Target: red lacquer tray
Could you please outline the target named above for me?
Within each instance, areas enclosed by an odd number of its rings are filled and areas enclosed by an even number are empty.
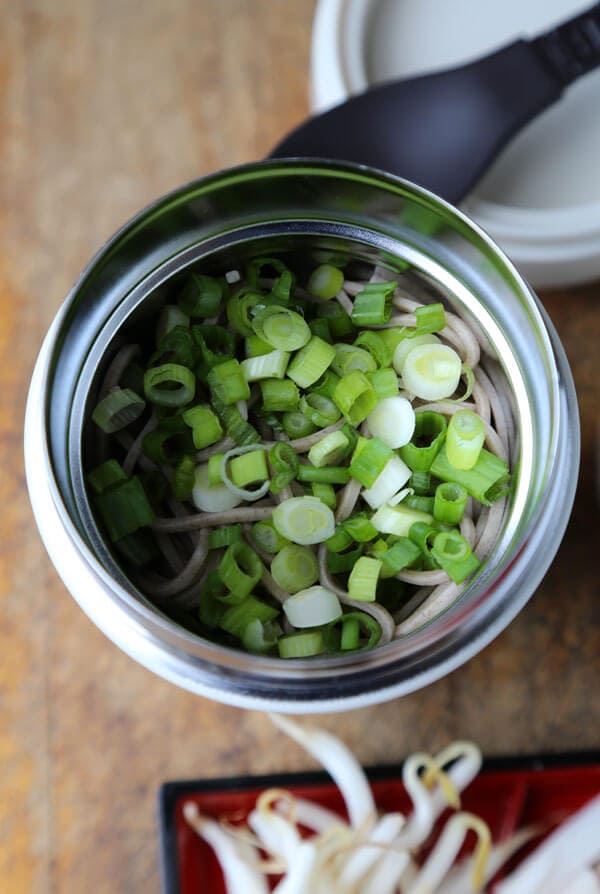
[[[237,778],[168,782],[161,787],[158,804],[163,894],[226,894],[222,874],[213,852],[185,822],[182,811],[185,801],[194,801],[204,815],[238,822],[254,807],[257,797],[264,789],[272,787],[288,789],[297,795],[314,801],[344,815],[342,799],[327,774],[318,772]],[[501,841],[522,826],[534,824],[554,825],[573,813],[600,792],[600,753],[489,759],[478,777],[462,795],[462,808],[480,816],[488,823],[494,841]],[[401,765],[367,769],[377,805],[384,811],[409,811],[410,803],[401,781]]]

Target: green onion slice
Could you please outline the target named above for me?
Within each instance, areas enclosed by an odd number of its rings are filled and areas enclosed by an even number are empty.
[[[475,571],[479,568],[481,563],[472,552],[470,545],[457,531],[439,532],[435,537],[431,549],[431,554],[439,566],[445,571],[455,583],[461,583]]]
[[[252,382],[267,379],[283,379],[289,360],[289,353],[281,350],[272,350],[270,353],[248,358],[240,363],[242,371],[247,382]]]
[[[318,580],[319,576],[318,562],[314,551],[307,546],[301,546],[294,544],[290,544],[283,547],[272,560],[271,567],[271,573],[276,583],[288,593],[292,594],[311,586]]]
[[[272,469],[272,475],[270,487],[272,492],[277,494],[295,478],[299,467],[299,461],[297,455],[291,446],[283,442],[277,442],[270,450],[268,455],[270,464]]]
[[[329,264],[322,264],[312,271],[307,284],[307,291],[311,294],[325,301],[329,300],[335,297],[342,288],[344,283],[344,275],[342,271],[335,267]]]
[[[242,599],[249,595],[261,578],[263,571],[263,566],[255,552],[246,544],[241,541],[236,541],[228,547],[219,565],[218,570],[221,580],[233,596]]]
[[[483,448],[474,466],[468,470],[461,470],[450,464],[444,446],[437,455],[431,466],[431,474],[443,481],[450,481],[462,485],[471,496],[485,505],[490,505],[507,491],[509,479],[509,470],[505,461]]]
[[[182,364],[168,363],[156,367],[152,367],[145,372],[144,379],[144,389],[146,398],[152,403],[166,407],[176,407],[185,405],[193,399],[196,386],[196,380],[193,372]]]
[[[249,445],[233,448],[225,453],[221,461],[220,475],[224,485],[233,494],[243,500],[253,502],[263,497],[268,492],[270,484],[265,456],[265,448],[260,445]],[[255,490],[235,483],[234,474],[237,479],[246,483],[263,481]],[[248,454],[252,456],[251,461],[245,460],[243,464],[233,464],[233,459],[243,457]],[[231,463],[232,468],[227,464]]]
[[[377,645],[382,635],[381,627],[375,619],[363,612],[347,612],[327,627],[325,633],[325,639],[327,651],[334,654],[340,651],[361,651],[370,649]],[[346,625],[358,625],[359,631],[366,638],[366,642],[359,639],[355,646],[356,639],[354,635],[346,634],[346,645],[344,645],[344,634]],[[340,634],[340,625],[342,629]]]
[[[454,349],[444,344],[432,345],[423,344],[412,348],[407,355],[403,365],[402,378],[406,389],[421,399],[435,401],[450,397],[456,390],[461,376],[462,364],[460,357]]]
[[[145,401],[129,388],[123,389],[117,387],[99,402],[92,413],[92,420],[107,434],[111,434],[122,429],[139,418],[144,411]]]
[[[458,525],[462,519],[465,510],[468,494],[465,488],[461,485],[454,482],[443,482],[436,487],[433,509],[433,515],[436,520],[445,524]]]
[[[400,448],[399,452],[402,459],[413,471],[425,472],[429,471],[446,438],[447,426],[446,418],[441,414],[428,411],[423,411],[415,413],[415,426],[411,442]]]
[[[320,585],[316,585],[300,590],[286,600],[283,605],[283,610],[290,624],[297,628],[317,627],[330,623],[340,617],[342,613],[342,608],[338,598],[333,592]]]
[[[446,440],[446,452],[449,462],[459,470],[471,470],[476,463],[482,450],[485,438],[485,427],[481,418],[471,410],[460,410],[453,414],[449,422]]]
[[[355,426],[364,421],[376,405],[377,399],[372,385],[364,373],[359,370],[354,370],[343,377],[335,388],[334,395],[334,400],[348,422]]]
[[[348,581],[348,594],[352,599],[360,601],[375,601],[377,584],[382,565],[382,561],[366,556],[361,556],[352,569]]]
[[[260,338],[270,344],[276,349],[286,352],[296,351],[306,345],[311,338],[311,330],[301,315],[287,308],[276,306],[268,306],[259,311],[252,321],[252,326],[255,333]]]
[[[311,496],[289,498],[281,502],[273,511],[273,523],[280,534],[292,542],[302,545],[310,545],[320,543],[326,540],[334,534],[335,528],[334,516],[332,510],[318,499]]]
[[[218,512],[230,510],[238,506],[243,499],[222,483],[215,485],[209,484],[208,463],[196,466],[194,486],[192,492],[192,500],[197,509],[206,512]]]
[[[334,347],[317,336],[313,336],[294,356],[287,370],[287,376],[293,380],[300,388],[307,388],[314,384],[325,372],[332,362],[336,353]]]
[[[309,630],[280,637],[278,641],[278,649],[280,657],[288,659],[310,657],[321,653],[325,651],[325,643],[323,631],[319,629],[314,630]]]

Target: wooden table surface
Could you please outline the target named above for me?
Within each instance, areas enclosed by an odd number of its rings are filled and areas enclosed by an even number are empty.
[[[159,889],[154,808],[157,786],[165,779],[303,769],[314,764],[305,754],[271,731],[263,716],[213,704],[174,688],[130,660],[100,634],[70,598],[49,562],[37,534],[26,495],[21,447],[23,411],[28,380],[42,336],[82,265],[119,224],[154,197],[205,172],[263,156],[282,134],[306,115],[312,0],[143,0],[30,0],[26,2],[0,4],[0,773],[0,890],[9,894],[32,892],[155,892]],[[470,663],[424,691],[389,704],[319,720],[342,735],[365,763],[396,761],[414,748],[435,749],[456,736],[475,738],[489,754],[591,748],[600,744],[599,590],[596,571],[598,486],[594,465],[599,399],[600,285],[542,295],[570,357],[581,404],[583,435],[582,468],[577,506],[558,558],[536,596],[506,632]]]

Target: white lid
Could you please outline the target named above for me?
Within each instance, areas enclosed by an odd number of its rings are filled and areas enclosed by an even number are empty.
[[[600,68],[573,84],[558,103],[533,121],[512,141],[461,207],[495,238],[535,287],[582,283],[600,277]],[[450,67],[474,59],[516,38],[534,36],[589,7],[591,0],[497,0],[493,3],[476,0],[318,0],[314,23],[312,51],[311,90],[313,110],[319,112],[376,83]]]

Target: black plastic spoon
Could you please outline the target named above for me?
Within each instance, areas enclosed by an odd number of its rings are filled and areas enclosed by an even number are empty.
[[[576,79],[600,65],[600,2],[590,9],[533,40],[518,40],[491,54],[463,66],[419,77],[377,86],[303,123],[276,146],[270,157],[318,157],[357,162],[386,170],[418,183],[456,204],[469,192],[500,151],[523,126],[560,98],[564,89]],[[597,107],[589,109],[591,115],[600,114],[600,93]]]

